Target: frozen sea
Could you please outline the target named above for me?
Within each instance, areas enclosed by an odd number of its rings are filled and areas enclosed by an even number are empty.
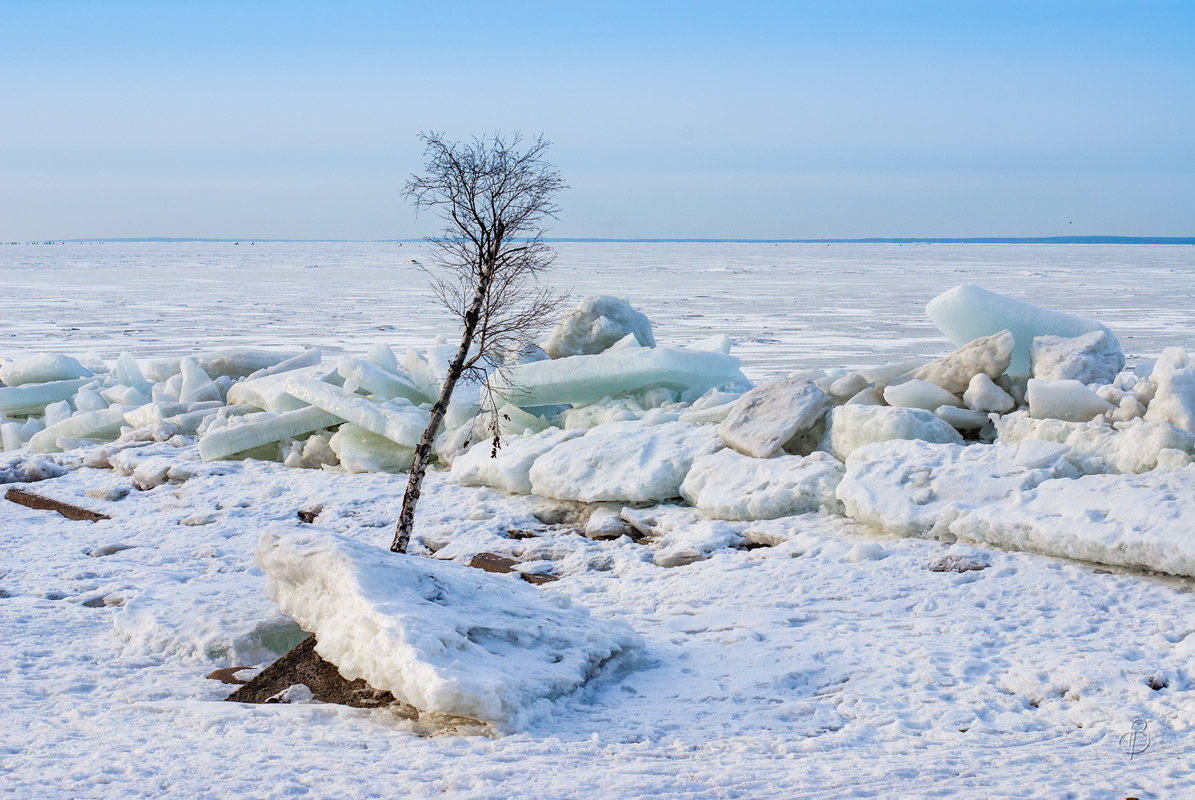
[[[27,798],[647,798],[1183,798],[1195,794],[1195,581],[1026,553],[891,536],[837,515],[807,514],[767,522],[776,546],[717,550],[706,560],[666,569],[630,539],[592,542],[564,524],[546,523],[538,499],[453,484],[433,470],[426,485],[417,534],[449,543],[435,555],[463,560],[482,550],[551,563],[561,580],[547,585],[602,616],[627,621],[644,640],[650,659],[635,672],[557,701],[549,714],[515,734],[489,737],[414,727],[389,712],[304,703],[246,706],[222,702],[231,687],[205,677],[216,667],[268,663],[265,632],[281,624],[252,555],[262,530],[297,529],[296,509],[322,505],[317,524],[382,548],[390,541],[406,481],[399,476],[290,469],[266,460],[199,463],[194,448],[155,444],[131,452],[125,471],[83,468],[28,488],[111,514],[94,525],[0,501],[0,797]],[[661,344],[679,344],[727,332],[753,379],[806,367],[860,366],[951,349],[922,312],[929,299],[962,281],[1103,321],[1119,336],[1131,363],[1175,344],[1195,351],[1195,246],[562,243],[551,281],[577,297],[599,292],[626,296],[652,318]],[[239,243],[0,245],[0,358],[49,351],[147,357],[236,345],[319,346],[329,352],[362,352],[375,341],[422,347],[454,327],[429,301],[418,243]],[[139,458],[194,469],[191,480],[132,492],[129,473]],[[958,573],[933,567],[959,555],[987,566]]]
[[[653,320],[661,344],[680,344],[721,332],[731,336],[751,378],[809,367],[858,366],[945,352],[949,346],[924,315],[925,303],[944,290],[966,281],[1035,303],[1098,318],[1117,334],[1131,362],[1173,343],[1195,350],[1195,246],[1166,245],[666,243],[564,243],[557,244],[558,260],[546,279],[575,297],[603,293],[627,297]],[[419,262],[426,258],[420,243],[254,243],[240,242],[0,245],[0,358],[50,350],[115,357],[123,349],[141,356],[173,354],[228,345],[320,346],[330,352],[361,352],[378,339],[394,346],[424,346],[438,333],[453,334],[451,320],[433,304]]]

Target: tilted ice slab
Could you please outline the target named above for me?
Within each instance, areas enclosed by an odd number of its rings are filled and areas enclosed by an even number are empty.
[[[1195,530],[1191,522],[1195,517],[1195,465],[1177,469],[1158,470],[1140,475],[1107,475],[1085,476],[1076,480],[1052,480],[1041,483],[1032,491],[1011,495],[1001,503],[977,508],[951,522],[948,530],[960,539],[1098,563],[1147,569],[1195,578]]]
[[[718,434],[724,443],[743,454],[757,458],[767,458],[778,453],[788,442],[820,425],[831,405],[831,399],[812,382],[791,377],[761,383],[734,402],[728,414],[718,427]]]
[[[1071,422],[1053,419],[1033,419],[1025,412],[1021,411],[998,418],[995,423],[998,442],[1015,448],[1027,441],[1045,441],[1065,445],[1070,449],[1064,456],[1082,474],[1115,473],[1140,473],[1155,469],[1158,465],[1181,466],[1190,461],[1195,449],[1195,435],[1178,429],[1168,424],[1134,420],[1117,424]]]
[[[287,385],[287,392],[293,396],[342,419],[351,422],[368,431],[405,447],[413,448],[417,446],[430,420],[430,411],[415,406],[375,402],[361,396],[352,394],[339,387],[310,378],[301,376],[292,379]]]
[[[1107,332],[1111,351],[1117,354],[1117,372],[1124,367],[1124,358],[1117,340],[1110,330],[1096,321],[1041,307],[1005,296],[970,284],[964,284],[946,291],[929,302],[926,312],[934,324],[957,346],[1006,330],[1010,331],[1015,341],[1008,370],[1010,374],[1028,374],[1030,370],[1030,348],[1034,338],[1040,336],[1077,337],[1095,330]]]
[[[90,378],[81,378],[18,386],[0,386],[0,416],[23,416],[31,414],[42,414],[47,405],[69,399],[83,386],[91,382]]]
[[[409,471],[413,463],[415,453],[414,448],[406,447],[351,423],[344,423],[330,439],[328,444],[344,470],[351,473],[378,472],[396,473]]]
[[[272,412],[281,412],[294,410],[308,406],[307,402],[290,395],[286,390],[287,384],[293,379],[301,376],[311,378],[318,381],[338,384],[343,382],[334,365],[319,363],[272,374],[263,374],[257,377],[251,377],[235,384],[228,390],[227,399],[228,404],[246,404]]]
[[[360,678],[423,711],[469,717],[512,729],[549,710],[551,700],[571,693],[643,645],[626,623],[595,619],[565,596],[538,589],[511,576],[498,576],[457,564],[393,553],[323,530],[263,532],[256,549],[255,562],[266,574],[266,591],[283,612],[317,637],[316,651],[350,680]]]
[[[1002,504],[1049,479],[1073,473],[1066,463],[1032,470],[1014,461],[1015,452],[999,446],[943,444],[918,441],[889,441],[860,447],[847,459],[846,472],[836,491],[847,515],[860,522],[878,527],[893,535],[922,537],[943,535],[950,522],[967,510],[992,504]]]
[[[111,408],[77,413],[67,419],[49,426],[44,430],[32,436],[29,442],[31,453],[49,453],[62,451],[59,440],[82,439],[115,439],[120,433],[121,428],[125,423],[125,415],[131,408],[116,406]]]
[[[367,361],[343,355],[337,362],[337,371],[347,381],[351,380],[371,393],[385,399],[403,398],[415,404],[428,402],[436,398],[429,398],[407,378]]]
[[[698,459],[693,465],[681,487],[681,496],[708,517],[729,520],[761,520],[820,510],[836,512],[841,509],[835,491],[845,471],[843,464],[825,452],[815,452],[808,456],[783,455],[770,458],[752,458],[728,448]]]
[[[660,387],[703,392],[708,389],[744,381],[738,358],[720,353],[680,349],[636,348],[529,363],[498,370],[489,380],[489,386],[495,393],[514,405],[527,408],[546,405],[594,403],[608,396]]]
[[[1038,419],[1056,419],[1075,422],[1085,422],[1091,420],[1097,416],[1115,411],[1116,407],[1093,392],[1077,380],[1046,380],[1033,378],[1028,381],[1026,395],[1031,416]]]
[[[307,407],[274,415],[264,412],[248,420],[231,419],[225,426],[207,430],[200,438],[198,448],[200,457],[206,461],[221,459],[264,445],[305,434],[324,428],[339,425],[345,419],[315,407]]]
[[[28,384],[47,383],[89,377],[93,374],[75,358],[62,354],[42,354],[11,362],[0,364],[0,383],[11,388]]]
[[[480,441],[452,460],[451,473],[455,480],[466,485],[482,485],[500,489],[513,494],[528,494],[532,492],[530,473],[532,465],[538,458],[564,442],[582,436],[586,431],[552,428],[530,435],[509,436],[502,439],[500,448],[494,454],[492,440]]]
[[[983,374],[993,379],[999,377],[1008,369],[1015,344],[1013,335],[1006,329],[992,335],[975,339],[949,355],[918,368],[911,373],[911,378],[923,380],[940,387],[953,394],[960,395],[966,391],[970,382],[976,375]]]
[[[723,447],[712,427],[675,422],[647,427],[638,422],[614,422],[597,426],[582,437],[563,442],[536,460],[530,470],[531,489],[535,494],[558,499],[586,502],[613,501],[634,502],[657,501],[680,497],[680,487],[695,460]]]

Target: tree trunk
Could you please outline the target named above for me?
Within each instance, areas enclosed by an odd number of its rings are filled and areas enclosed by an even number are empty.
[[[491,282],[501,239],[500,229],[485,258],[485,262],[472,303],[465,316],[465,326],[458,351],[451,363],[440,394],[431,412],[431,418],[416,449],[395,537],[390,548],[392,552],[405,553],[413,530],[415,512],[429,460],[432,446],[446,412],[456,384],[461,374],[479,322]]]

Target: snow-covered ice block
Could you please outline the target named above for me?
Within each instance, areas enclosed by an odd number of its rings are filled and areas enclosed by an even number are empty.
[[[1144,418],[1152,422],[1165,422],[1185,431],[1195,433],[1195,365],[1190,365],[1186,351],[1177,346],[1165,349],[1153,367],[1150,380],[1156,387],[1154,396],[1150,402]]]
[[[252,665],[272,661],[305,638],[306,634],[291,620],[281,614],[275,605],[257,591],[242,591],[230,577],[218,591],[210,584],[201,590],[192,585],[203,582],[173,583],[140,589],[113,614],[113,633],[125,642],[129,652],[192,662],[228,665]],[[239,573],[236,580],[244,581],[244,573]]]
[[[973,377],[963,395],[964,404],[972,410],[987,413],[1004,413],[1013,409],[1016,404],[1012,397],[985,374],[980,373]]]
[[[263,445],[341,424],[345,419],[315,407],[308,407],[275,415],[265,412],[247,420],[232,418],[222,427],[209,428],[200,438],[198,448],[200,456],[205,461],[222,459]]]
[[[491,486],[513,494],[530,494],[532,490],[530,471],[534,461],[560,444],[583,435],[585,431],[550,428],[542,432],[530,435],[505,437],[502,441],[501,447],[494,457],[491,440],[480,441],[453,459],[451,471],[453,478],[462,484]]]
[[[958,406],[962,403],[955,394],[933,383],[914,378],[884,388],[882,394],[884,400],[888,405],[896,407],[915,408],[932,411],[941,406]]]
[[[743,532],[748,526],[748,522],[709,519],[695,509],[672,505],[662,505],[644,509],[622,508],[621,515],[623,520],[647,539],[646,543],[654,550],[652,562],[660,567],[679,567],[707,558],[716,552],[740,545],[746,541]]]
[[[1045,380],[1033,378],[1029,380],[1026,395],[1031,416],[1038,419],[1055,419],[1077,422],[1086,422],[1101,414],[1114,412],[1117,408],[1076,380]]]
[[[836,490],[848,516],[860,522],[878,527],[893,535],[925,537],[935,537],[946,533],[946,526],[960,514],[969,509],[993,504],[999,505],[1047,480],[1074,473],[1065,463],[1052,468],[1032,469],[1016,464],[1007,448],[984,445],[965,446],[914,441],[888,441],[860,447],[847,460],[845,476]]]
[[[32,356],[14,361],[0,364],[0,382],[9,387],[16,387],[31,384],[50,383],[88,377],[92,376],[92,371],[83,366],[76,358],[63,354],[54,353]]]
[[[120,433],[121,426],[125,424],[125,413],[130,409],[126,407],[116,406],[100,410],[79,412],[60,422],[51,425],[31,438],[29,444],[30,452],[39,453],[59,452],[62,448],[59,444],[59,439],[115,439]]]
[[[845,461],[857,448],[870,443],[901,439],[918,440],[929,442],[962,444],[962,438],[956,430],[931,412],[921,409],[899,408],[881,406],[848,404],[834,409],[831,414],[829,427],[821,446],[839,459]]]
[[[1015,343],[1013,335],[1006,329],[988,336],[978,338],[964,345],[953,353],[923,366],[913,371],[910,376],[938,386],[953,394],[962,394],[976,375],[982,374],[994,379],[1008,370]]]
[[[1056,462],[1070,451],[1070,447],[1066,445],[1042,440],[1027,439],[1021,442],[1015,451],[1014,462],[1019,465],[1030,468],[1035,468],[1047,466]]]
[[[534,461],[529,474],[533,493],[552,498],[585,502],[614,501],[634,502],[657,501],[680,497],[680,487],[695,459],[721,448],[721,443],[711,427],[672,422],[654,426],[645,426],[637,422],[613,422],[594,427],[584,436],[561,443]]]
[[[343,355],[337,362],[337,370],[346,381],[350,380],[371,393],[385,399],[403,398],[415,404],[430,402],[435,399],[427,396],[405,377],[382,368],[368,361]]]
[[[999,418],[995,423],[998,442],[1015,448],[1028,441],[1043,441],[1066,445],[1069,450],[1064,457],[1083,474],[1112,473],[1140,473],[1158,468],[1160,459],[1166,460],[1165,452],[1190,454],[1195,453],[1195,436],[1165,423],[1157,423],[1135,420],[1116,424],[1071,422],[1052,419],[1034,419],[1022,411]]]
[[[42,413],[47,405],[69,399],[83,386],[90,382],[89,378],[74,379],[16,386],[0,386],[0,416],[23,416]]]
[[[1118,347],[1111,342],[1106,331],[1096,330],[1076,337],[1038,336],[1033,339],[1030,348],[1031,370],[1033,377],[1050,380],[1072,379],[1084,384],[1111,384],[1124,363],[1124,358]]]
[[[182,376],[182,384],[179,395],[180,402],[190,402],[217,401],[222,399],[219,389],[206,372],[202,369],[191,358],[182,358],[179,363],[179,369]]]
[[[360,396],[351,394],[340,388],[311,378],[300,376],[291,379],[287,386],[287,392],[293,396],[368,431],[405,447],[413,448],[417,446],[430,420],[430,411],[415,406],[375,402]]]
[[[1032,491],[1011,495],[1002,503],[975,509],[951,522],[949,531],[960,539],[1098,563],[1147,569],[1195,578],[1195,532],[1190,521],[1195,517],[1195,465],[1178,469],[1160,470],[1138,475],[1094,475],[1072,480],[1052,480],[1041,483]]]
[[[946,291],[929,302],[927,312],[931,320],[956,346],[1006,330],[1011,331],[1015,342],[1008,369],[1009,374],[1028,374],[1030,370],[1030,346],[1035,337],[1049,335],[1067,337],[1076,337],[1095,330],[1107,332],[1110,346],[1119,354],[1120,346],[1112,332],[1096,321],[1041,307],[1005,296],[970,284],[963,284]],[[1118,358],[1117,372],[1123,368],[1124,361],[1122,353]]]
[[[736,400],[729,414],[718,427],[718,435],[726,444],[743,454],[757,458],[767,458],[781,451],[784,446],[795,438],[810,432],[822,422],[832,402],[829,396],[808,380],[785,378],[760,384]]]
[[[624,622],[597,619],[561,594],[541,590],[510,576],[498,576],[453,563],[397,554],[318,529],[263,532],[255,551],[255,563],[267,574],[266,591],[284,613],[317,636],[316,651],[350,680],[360,678],[422,711],[468,717],[506,728],[517,728],[550,710],[552,701],[574,691],[601,675],[622,668],[643,643]]]
[[[824,509],[828,512],[837,512],[841,507],[834,492],[845,471],[843,464],[825,452],[816,452],[804,457],[785,455],[768,458],[752,458],[728,448],[695,461],[681,487],[681,496],[708,517],[729,520],[749,520],[770,519]]]
[[[302,408],[310,404],[287,393],[286,386],[293,378],[302,376],[340,386],[343,382],[334,365],[318,363],[305,367],[301,367],[279,373],[251,377],[233,385],[227,393],[227,403],[251,405],[264,410],[277,413]]]
[[[346,471],[352,473],[377,472],[394,473],[410,471],[415,453],[414,448],[403,446],[351,423],[346,423],[339,428],[329,441],[330,448]]]
[[[726,385],[745,382],[738,358],[724,354],[680,349],[641,348],[528,363],[500,370],[490,377],[489,384],[495,393],[514,405],[526,408],[562,404],[590,404],[615,394],[637,392],[657,387],[701,391]]]
[[[655,347],[650,320],[624,300],[609,296],[590,296],[585,298],[561,319],[543,344],[543,348],[552,359],[578,355],[590,355],[603,352],[628,335],[633,335],[641,347]]]

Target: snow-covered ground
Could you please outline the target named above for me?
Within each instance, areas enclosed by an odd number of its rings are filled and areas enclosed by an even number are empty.
[[[154,444],[129,452],[116,471],[85,468],[28,488],[108,513],[113,519],[90,524],[0,501],[0,709],[0,790],[16,797],[877,797],[1184,797],[1195,787],[1188,740],[1195,734],[1195,581],[994,548],[891,536],[834,514],[812,513],[759,522],[716,522],[682,506],[647,509],[637,519],[663,532],[657,546],[585,538],[567,506],[430,477],[420,509],[419,549],[459,560],[481,551],[506,554],[562,577],[539,590],[569,597],[598,619],[627,622],[645,644],[638,668],[560,700],[518,732],[497,736],[455,733],[403,721],[390,712],[299,703],[248,707],[221,702],[231,687],[203,677],[218,666],[263,663],[301,635],[269,599],[252,554],[262,531],[306,530],[296,512],[321,506],[316,525],[383,548],[390,540],[405,481],[386,474],[349,475],[258,461],[200,463],[194,449]],[[963,281],[1101,320],[1116,332],[1131,365],[1171,344],[1195,350],[1195,247],[562,244],[555,280],[579,294],[625,294],[652,319],[661,346],[728,333],[753,380],[800,368],[876,364],[907,356],[940,356],[952,348],[924,316],[927,300]],[[373,342],[424,347],[449,324],[428,305],[416,244],[130,244],[0,247],[0,358],[47,351],[175,355],[225,345],[310,345],[362,355]],[[906,477],[877,478],[876,523],[890,529],[919,524],[917,514],[939,512],[960,538],[993,536],[992,514],[957,512],[967,502],[965,476],[910,511]],[[1049,513],[1048,538],[1089,521],[1097,533],[1118,523],[1115,502],[1099,517],[1058,515],[1065,504],[1108,493],[1095,475],[1056,501],[1035,495]],[[131,492],[136,465],[158,457],[195,476]],[[1140,506],[1180,498],[1161,472],[1134,479]],[[1053,477],[1007,462],[983,467],[1019,482]],[[945,446],[895,445],[910,470]],[[1029,500],[1008,512],[1029,526],[1043,515]],[[697,546],[710,558],[659,558]],[[1182,538],[1182,515],[1169,524]]]

